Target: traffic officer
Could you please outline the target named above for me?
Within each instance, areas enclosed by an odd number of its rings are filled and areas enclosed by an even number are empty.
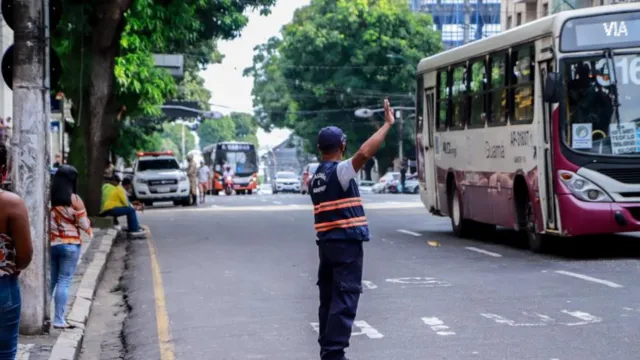
[[[319,251],[319,259],[318,282],[320,298],[319,315],[319,343],[321,348],[320,355],[322,360],[346,360],[344,351],[348,346],[362,288],[363,242],[369,240],[369,231],[356,180],[357,173],[376,153],[384,140],[394,121],[393,111],[390,107],[389,102],[384,100],[385,124],[363,144],[354,156],[342,162],[346,144],[346,137],[340,128],[332,126],[321,129],[318,135],[318,148],[322,155],[320,164],[310,182],[310,193],[314,206],[315,226]]]

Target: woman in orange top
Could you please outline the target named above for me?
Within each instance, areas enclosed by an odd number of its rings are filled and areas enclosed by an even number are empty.
[[[6,191],[0,190],[0,359],[14,359],[17,352],[18,342],[18,336],[21,308],[21,297],[18,279],[19,272],[25,269],[31,261],[33,254],[29,221],[26,207],[22,199],[16,195]],[[4,144],[0,143],[0,184],[5,180],[7,173],[7,150]]]
[[[90,224],[83,201],[76,193],[77,171],[72,165],[62,165],[54,175],[51,187],[50,241],[51,275],[50,291],[53,295],[55,289],[55,314],[53,326],[58,329],[71,328],[75,327],[66,323],[65,312],[68,296],[68,290],[73,277],[81,250],[81,237],[80,230],[85,231],[88,235],[93,236]]]

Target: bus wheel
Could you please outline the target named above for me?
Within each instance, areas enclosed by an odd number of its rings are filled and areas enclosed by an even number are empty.
[[[250,195],[252,194],[252,189],[248,189],[250,190],[247,190],[247,194]]]
[[[219,191],[215,190],[214,189],[213,194],[214,196],[218,196],[219,195]]]
[[[528,199],[526,209],[526,223],[525,232],[528,246],[530,250],[536,253],[542,253],[546,252],[548,246],[548,242],[545,235],[538,232],[537,226],[533,209],[533,203]]]
[[[450,215],[453,231],[456,236],[460,237],[465,238],[469,237],[472,230],[472,222],[468,220],[464,219],[463,209],[462,204],[462,200],[459,191],[455,185],[454,185],[452,189],[452,193],[450,196]]]

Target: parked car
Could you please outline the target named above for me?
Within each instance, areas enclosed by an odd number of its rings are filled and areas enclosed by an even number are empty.
[[[375,193],[384,193],[388,192],[388,184],[394,180],[399,180],[400,178],[400,173],[398,172],[388,172],[379,179],[378,183],[375,184],[372,188],[372,192]]]
[[[360,194],[368,194],[372,193],[372,188],[375,184],[375,182],[374,181],[364,180],[360,180],[358,185]]]
[[[415,194],[419,193],[419,183],[417,179],[417,175],[413,174],[406,174],[405,185],[406,189],[405,193],[411,193]],[[392,180],[388,183],[387,188],[387,192],[392,193],[401,193],[403,192],[401,183],[400,178]]]
[[[272,186],[273,194],[277,194],[279,192],[300,192],[300,187],[299,178],[294,172],[288,171],[282,171],[276,173],[274,182]]]
[[[316,171],[318,166],[319,166],[319,163],[310,163],[305,166],[305,167],[302,173],[300,183],[300,194],[304,194],[308,193],[308,189],[309,181],[313,175]]]

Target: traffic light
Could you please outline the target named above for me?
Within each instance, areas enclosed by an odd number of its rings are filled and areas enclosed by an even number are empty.
[[[13,53],[14,45],[12,44],[4,53],[0,67],[4,81],[10,89],[13,89]],[[54,49],[50,47],[49,51],[50,57],[50,85],[51,89],[56,89],[61,76],[62,70],[60,60]],[[49,0],[49,24],[50,34],[56,28],[62,17],[62,0]],[[5,22],[11,29],[15,31],[14,10],[14,4],[13,0],[1,0],[1,11]]]

